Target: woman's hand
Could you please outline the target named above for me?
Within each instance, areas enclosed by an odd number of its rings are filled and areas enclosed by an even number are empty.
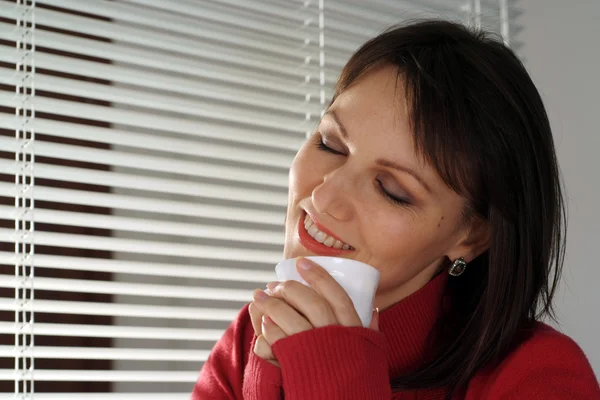
[[[255,302],[251,302],[249,306],[249,311],[253,327],[257,337],[253,350],[255,354],[276,366],[280,366],[272,353],[271,346],[275,341],[286,336],[273,322],[270,318],[264,315],[256,305]]]
[[[317,264],[305,258],[299,258],[296,263],[297,269],[301,276],[311,287],[308,287],[296,281],[272,282],[268,285],[270,295],[261,290],[255,290],[254,299],[250,306],[250,311],[254,328],[258,338],[254,350],[256,355],[278,365],[271,350],[272,344],[285,337],[308,330],[329,325],[356,326],[363,326],[351,300],[345,291],[328,272]],[[369,328],[378,330],[378,316],[375,312]]]

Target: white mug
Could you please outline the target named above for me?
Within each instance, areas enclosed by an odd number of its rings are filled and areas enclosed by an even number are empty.
[[[324,256],[310,256],[304,257],[311,260],[323,267],[344,289],[351,299],[364,327],[368,327],[371,321],[373,308],[373,301],[380,277],[379,271],[370,265],[354,260],[344,258]],[[281,261],[275,268],[276,274],[279,281],[294,280],[308,286],[308,285],[300,276],[296,268],[296,258]]]

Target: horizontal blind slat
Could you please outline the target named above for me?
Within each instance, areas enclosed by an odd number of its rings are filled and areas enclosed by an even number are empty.
[[[106,64],[59,55],[36,52],[36,67],[56,71],[97,78],[114,82],[135,85],[160,90],[202,96],[224,101],[232,101],[236,98],[231,93],[233,88],[235,94],[242,93],[236,101],[245,104],[246,99],[254,99],[260,103],[271,104],[271,100],[282,100],[282,106],[290,107],[294,105],[289,100],[303,100],[308,95],[318,100],[319,92],[318,79],[306,80],[299,85],[291,85],[289,80],[275,76],[264,77],[250,70],[238,69],[225,65],[221,65],[216,69],[212,63],[197,61],[197,68],[179,72],[175,74],[169,71],[157,71],[132,65],[114,64]],[[23,56],[23,51],[17,50],[14,46],[0,45],[0,60],[7,63],[14,64]],[[319,103],[313,100],[315,108]],[[176,76],[184,73],[187,76]]]
[[[75,226],[90,228],[109,229],[115,231],[135,232],[159,235],[173,235],[188,238],[221,239],[221,240],[278,245],[283,246],[284,242],[283,235],[279,232],[265,230],[234,227],[222,227],[213,225],[195,224],[118,216],[53,210],[37,208],[35,212],[35,223]],[[0,219],[13,220],[18,217],[19,211],[13,206],[0,205]]]
[[[41,254],[35,254],[35,267],[68,270],[120,273],[148,276],[175,277],[191,279],[208,279],[228,281],[263,283],[275,279],[274,266],[272,271],[265,271],[254,269],[246,269],[211,266],[198,266],[149,262],[142,262],[114,259],[91,258]],[[14,252],[0,252],[0,264],[15,264],[17,260]]]
[[[235,125],[251,127],[258,130],[280,130],[279,139],[285,141],[285,136],[296,137],[296,143],[306,136],[306,131],[311,129],[314,121],[298,118],[289,118],[283,119],[274,117],[269,121],[252,117],[233,118],[224,107],[219,111],[207,111],[199,110],[197,115],[184,117],[184,115],[174,116],[157,114],[151,110],[126,109],[88,104],[37,96],[30,101],[37,111],[61,115],[75,116],[96,121],[108,122],[133,126],[141,128],[163,130],[168,132],[183,133],[189,133],[195,136],[217,138],[223,140],[235,140],[242,143],[255,144],[261,144],[263,138],[275,139],[276,134],[255,133],[256,141],[249,141],[254,136],[246,137],[236,133],[236,129],[232,129]],[[0,90],[0,105],[7,107],[18,107],[20,99],[13,93]],[[222,128],[218,128],[219,125],[226,125]],[[215,122],[211,124],[207,119]],[[269,142],[263,143],[268,146]]]
[[[261,146],[291,150],[298,150],[305,139],[306,131],[299,128],[295,132],[268,133],[204,120],[187,120],[175,117],[152,115],[142,112],[89,105],[67,101],[37,97],[32,101],[34,108],[38,111],[62,115],[66,110],[70,110],[68,115],[73,115],[97,121],[119,124],[150,130],[158,130],[171,133],[189,135],[194,137],[216,139],[223,141],[229,141],[239,144],[247,144],[255,146]],[[0,92],[0,106],[16,107],[19,100],[12,93]]]
[[[125,317],[167,319],[177,319],[205,321],[216,321],[229,322],[235,319],[240,311],[236,309],[229,309],[198,307],[167,306],[136,304],[118,303],[85,302],[54,300],[44,300],[36,299],[32,302],[26,301],[21,304],[10,298],[0,298],[0,310],[13,312],[22,308],[33,309],[35,313],[95,315]]]
[[[36,322],[33,330],[36,335],[46,336],[77,337],[96,337],[117,338],[140,339],[173,340],[200,341],[206,341],[213,342],[219,340],[223,334],[225,330],[213,329],[169,328],[129,326],[64,324],[40,323]],[[4,322],[0,321],[0,334],[15,334],[17,331],[28,335],[32,333],[32,325],[19,326],[11,322]]]
[[[261,263],[274,265],[281,260],[281,252],[276,251],[210,246],[194,244],[188,244],[108,237],[68,234],[52,232],[35,231],[35,244],[50,246],[55,246],[67,248],[78,248],[139,254],[157,255],[190,258],[196,258],[254,263]],[[0,241],[15,243],[16,235],[13,229],[0,228]]]
[[[26,374],[21,375],[21,371],[9,370],[0,370],[0,380],[11,380],[24,375],[26,379],[31,379],[35,378],[35,381],[68,382],[95,382],[99,381],[108,382],[172,382],[193,383],[197,378],[197,371],[147,371],[111,370],[49,370],[36,368],[33,376]]]
[[[276,106],[266,109],[258,109],[258,104],[254,104],[254,110],[248,110],[235,104],[217,104],[210,100],[183,98],[177,95],[167,94],[160,94],[144,91],[139,88],[127,88],[87,82],[73,79],[60,78],[42,74],[36,74],[36,90],[44,90],[74,96],[79,96],[142,109],[146,112],[170,112],[180,114],[192,118],[210,118],[234,123],[261,126],[268,128],[284,126],[299,126],[306,125],[306,115],[312,115],[299,104],[294,108],[279,110]],[[0,78],[5,85],[18,86],[20,79],[11,69],[0,68]],[[316,118],[317,113],[311,117]],[[268,124],[263,121],[268,120]]]
[[[307,46],[305,41],[299,38],[293,41],[289,40],[284,44],[277,43],[265,35],[255,38],[238,34],[235,29],[227,32],[222,25],[220,31],[215,29],[217,25],[198,24],[190,24],[190,19],[175,18],[164,14],[162,19],[152,18],[152,25],[130,25],[128,20],[134,19],[141,20],[149,20],[147,10],[141,7],[129,10],[136,13],[133,18],[119,11],[124,9],[123,5],[113,2],[108,2],[104,14],[113,14],[113,21],[104,21],[40,8],[36,9],[36,24],[97,36],[150,47],[154,47],[168,51],[178,51],[184,54],[197,55],[212,47],[212,43],[217,42],[219,46],[227,45],[267,54],[278,54],[291,58],[302,58],[304,54],[316,53],[318,49],[311,41]],[[10,15],[8,8],[0,11],[0,16],[13,19],[16,15]],[[289,23],[293,27],[303,26],[301,22]],[[16,9],[14,13],[22,12],[22,7]],[[307,36],[312,33],[307,28]],[[198,47],[199,42],[204,45]],[[292,15],[291,9],[288,15]],[[185,24],[180,23],[185,20]]]
[[[205,362],[210,352],[207,350],[191,350],[144,348],[105,348],[83,347],[57,346],[40,346],[36,345],[35,349],[29,348],[18,348],[14,346],[6,346],[0,345],[0,357],[15,357],[20,355],[33,356],[37,359],[61,359],[128,360],[161,361],[194,362]]]
[[[231,186],[175,180],[163,178],[147,177],[137,175],[80,168],[59,166],[50,164],[36,163],[35,169],[37,178],[54,179],[69,182],[76,182],[97,185],[103,185],[116,188],[133,189],[146,191],[225,200],[242,200],[246,203],[272,206],[284,208],[287,203],[287,194],[281,191],[262,189],[254,189]],[[19,165],[13,161],[0,159],[0,173],[13,174],[18,172]]]
[[[116,61],[128,62],[145,67],[157,67],[161,69],[172,70],[179,67],[169,67],[165,62],[177,62],[189,66],[195,65],[195,59],[200,59],[212,62],[229,64],[238,68],[250,68],[265,75],[276,74],[294,79],[299,83],[303,81],[306,74],[315,73],[316,65],[316,57],[289,59],[278,58],[274,55],[254,55],[250,52],[235,51],[216,46],[205,45],[196,47],[193,55],[142,47],[135,44],[120,42],[108,42],[44,30],[36,29],[36,46],[46,47],[51,49],[67,51],[93,57],[103,58]],[[7,23],[3,22],[0,25],[0,32],[3,32],[3,38],[7,40],[16,40],[18,34],[6,27]],[[156,60],[156,52],[161,54],[160,60]],[[117,24],[114,29],[119,29]]]
[[[243,117],[247,120],[253,115],[260,116],[266,114],[272,116],[274,121],[284,122],[288,120],[293,122],[297,120],[302,121],[307,113],[319,114],[320,109],[316,102],[307,102],[305,98],[294,101],[290,98],[280,98],[274,95],[270,98],[264,95],[231,88],[227,89],[226,85],[188,84],[184,90],[179,89],[176,93],[156,93],[156,89],[162,89],[160,83],[149,81],[140,82],[141,78],[135,80],[140,83],[133,88],[117,86],[119,81],[112,81],[113,85],[98,84],[75,79],[57,77],[37,72],[35,80],[36,90],[46,91],[74,96],[78,96],[153,110],[168,111],[194,116],[202,117],[212,110],[218,115],[225,107],[237,116]],[[19,84],[20,80],[13,69],[0,68],[0,82],[8,85],[15,86]],[[227,103],[226,105],[216,105],[215,100]],[[190,90],[190,86],[197,86],[195,91]],[[0,46],[0,52],[2,50],[8,46]],[[182,97],[180,93],[185,93],[187,97]],[[252,107],[253,111],[248,111],[248,107]]]
[[[206,54],[206,58],[200,59],[178,55],[174,55],[164,52],[158,58],[155,51],[142,49],[134,46],[121,43],[110,43],[47,31],[37,30],[36,35],[36,46],[45,47],[56,50],[61,50],[88,56],[136,65],[145,68],[152,68],[173,73],[192,73],[196,69],[201,67],[202,60],[212,63],[216,62],[227,64],[232,68],[243,69],[251,66],[257,77],[268,80],[273,75],[283,78],[288,79],[291,85],[299,85],[305,82],[307,75],[316,75],[317,66],[300,62],[294,62],[280,63],[276,58],[260,60],[246,60],[242,57],[232,55],[228,56],[220,52]],[[0,38],[13,41],[18,40],[18,34],[11,23],[0,22]]]
[[[289,20],[288,25],[298,25],[298,29],[290,29],[283,24],[264,24],[265,15],[260,16],[260,11],[255,19],[247,15],[243,18],[239,18],[229,10],[217,10],[206,7],[202,8],[202,12],[182,13],[174,14],[172,6],[164,5],[159,2],[142,1],[137,5],[124,2],[117,3],[104,0],[96,0],[90,4],[84,3],[77,0],[37,0],[41,4],[46,4],[101,16],[107,18],[140,24],[146,24],[165,28],[160,22],[161,20],[171,21],[175,24],[186,24],[193,28],[197,29],[198,21],[211,21],[229,27],[236,27],[247,30],[256,34],[260,34],[268,38],[277,37],[289,40],[303,40],[309,31],[302,26],[302,14],[296,11],[295,15],[300,15],[295,24]],[[313,30],[313,39],[317,41],[317,31]],[[154,8],[148,6],[158,5],[160,7]]]
[[[165,285],[142,283],[135,283],[111,281],[35,277],[35,290],[43,290],[63,292],[94,293],[117,295],[137,296],[202,300],[213,300],[243,302],[251,302],[252,294],[250,290],[172,285]],[[20,287],[22,278],[8,275],[0,275],[0,287],[14,289]]]
[[[137,211],[151,213],[156,213],[177,216],[186,216],[196,218],[208,218],[213,219],[270,225],[282,229],[285,212],[266,211],[240,207],[230,207],[190,202],[177,201],[125,195],[58,188],[42,186],[36,186],[35,195],[38,200],[78,205],[85,205],[103,207],[119,210]],[[14,183],[0,182],[0,193],[8,197],[14,197],[19,189]]]
[[[52,120],[36,117],[31,126],[35,132],[64,138],[87,140],[93,142],[124,146],[137,149],[157,151],[170,154],[192,156],[257,165],[288,169],[301,143],[299,142],[289,149],[262,149],[242,148],[231,145],[223,144],[200,142],[192,140],[164,137],[150,133],[140,133],[121,129],[96,127],[73,123]],[[21,126],[18,118],[5,113],[0,113],[0,128],[11,129],[17,129]]]
[[[248,12],[264,14],[266,18],[277,17],[285,19],[293,20],[304,24],[307,18],[313,20],[316,15],[315,11],[316,9],[314,2],[310,2],[297,0],[270,1],[270,2],[250,0],[213,0],[213,3],[228,7],[227,11],[230,15],[233,10],[239,9]],[[195,2],[186,1],[193,5]],[[143,4],[143,2],[138,2],[138,4]]]
[[[134,168],[140,170],[169,173],[181,176],[201,177],[253,184],[262,184],[267,183],[271,186],[283,188],[288,188],[288,173],[284,170],[280,172],[274,171],[267,171],[249,167],[241,168],[237,166],[230,166],[200,161],[192,161],[127,152],[117,150],[101,149],[41,141],[35,141],[30,149],[38,156],[42,156],[75,161],[88,162],[112,166]],[[0,151],[17,152],[23,145],[25,141],[0,135]]]
[[[271,15],[261,15],[261,12],[254,7],[244,10],[237,7],[232,7],[214,2],[200,9],[194,1],[179,0],[176,4],[167,4],[160,0],[124,0],[124,2],[152,8],[165,12],[195,18],[211,18],[230,25],[237,25],[246,27],[253,30],[266,31],[276,34],[283,34],[286,36],[297,34],[297,31],[302,31],[306,29],[305,25],[311,25],[316,27],[314,18],[307,18],[303,15],[302,8],[299,9],[301,12],[275,18]],[[280,30],[283,27],[288,27],[290,23],[297,24],[298,29],[285,33]],[[263,6],[263,10],[268,10],[268,8]]]

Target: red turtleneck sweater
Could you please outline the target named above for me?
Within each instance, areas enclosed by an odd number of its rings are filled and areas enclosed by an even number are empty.
[[[252,351],[255,338],[247,307],[243,309],[214,348],[202,369],[192,395],[192,400],[280,400],[284,398],[288,400],[399,399],[433,400],[445,398],[442,390],[423,390],[392,394],[389,382],[391,378],[415,368],[425,357],[426,339],[440,313],[439,304],[446,282],[446,276],[439,276],[423,288],[380,314],[380,332],[360,327],[329,326],[300,333],[278,341],[271,347],[282,368],[277,367],[258,357]],[[600,400],[600,389],[588,360],[574,341],[546,325],[539,323],[528,338],[522,342],[496,367],[480,370],[472,379],[463,393],[454,395],[453,399],[526,400]]]

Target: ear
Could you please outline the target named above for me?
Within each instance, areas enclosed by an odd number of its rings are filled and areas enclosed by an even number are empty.
[[[446,256],[452,261],[462,257],[468,263],[489,249],[491,234],[490,227],[488,222],[478,217],[471,217],[469,222],[465,226],[462,231],[462,237],[457,244]]]

